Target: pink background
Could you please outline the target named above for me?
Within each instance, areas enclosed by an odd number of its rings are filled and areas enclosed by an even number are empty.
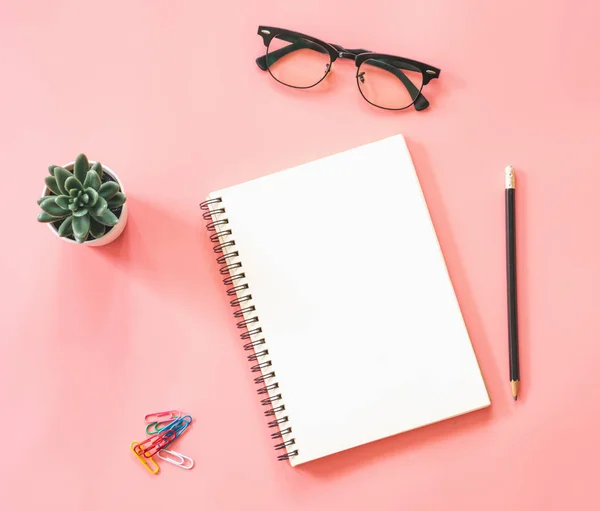
[[[398,510],[590,510],[600,508],[598,488],[600,351],[598,224],[600,86],[598,8],[593,2],[512,0],[503,2],[447,1],[293,2],[91,1],[12,1],[0,4],[0,153],[3,167],[0,354],[0,413],[5,433],[0,456],[0,508],[7,511],[42,509],[46,504],[62,510],[163,509],[175,506],[211,510]],[[493,402],[489,409],[365,446],[294,469],[277,461],[198,207],[207,192],[397,133],[407,138]],[[430,110],[393,113],[372,108],[358,95],[353,62],[340,60],[322,88],[300,92],[279,85],[253,63],[265,49],[255,30],[260,23],[295,29],[339,44],[404,55],[442,68],[441,78],[427,87]],[[82,152],[111,166],[123,179],[129,195],[130,221],[120,241],[94,250],[62,243],[34,219],[47,165],[66,163]],[[518,170],[518,237],[522,389],[520,401],[513,403],[508,383],[505,298],[503,168],[511,162]],[[159,477],[148,474],[130,454],[129,442],[143,438],[143,414],[176,406],[197,419],[176,448],[197,461],[191,473],[163,463]],[[372,210],[377,199],[366,197],[357,214]]]

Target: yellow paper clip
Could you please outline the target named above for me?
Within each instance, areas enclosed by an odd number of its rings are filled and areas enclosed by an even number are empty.
[[[139,442],[134,441],[130,445],[131,450],[138,459],[147,469],[151,473],[155,475],[159,472],[160,468],[159,467],[152,457],[148,458],[139,455],[135,450],[135,446],[139,445]],[[155,468],[151,468],[149,461],[153,464]]]

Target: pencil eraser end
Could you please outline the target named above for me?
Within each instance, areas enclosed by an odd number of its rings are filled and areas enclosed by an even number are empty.
[[[510,165],[509,165],[505,167],[505,186],[508,190],[509,189],[515,188],[515,177],[514,168]]]

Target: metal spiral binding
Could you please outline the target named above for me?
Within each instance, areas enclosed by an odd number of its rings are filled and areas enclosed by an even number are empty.
[[[246,276],[242,268],[242,263],[237,260],[240,252],[230,247],[235,247],[236,243],[231,237],[233,232],[228,226],[229,220],[222,216],[227,213],[220,197],[201,202],[200,207],[203,212],[203,219],[207,221],[207,230],[211,233],[210,240],[214,244],[213,251],[219,255],[217,262],[220,266],[220,274],[224,276],[223,283],[228,286],[227,295],[234,298],[230,301],[231,306],[237,309],[234,313],[234,317],[239,320],[236,327],[245,331],[240,336],[242,340],[249,341],[244,344],[244,350],[253,352],[246,358],[253,363],[250,369],[252,373],[262,373],[253,380],[259,386],[257,394],[269,396],[261,400],[261,405],[270,407],[264,412],[266,417],[275,418],[268,422],[269,428],[278,428],[278,432],[270,434],[272,439],[281,439],[282,441],[274,446],[276,451],[287,450],[285,454],[278,455],[278,460],[283,461],[298,455],[298,449],[287,451],[288,447],[295,445],[295,438],[283,438],[292,433],[292,428],[289,424],[289,416],[280,414],[286,410],[282,400],[282,394],[271,393],[279,388],[279,383],[273,380],[276,376],[271,360],[265,360],[269,353],[265,338],[251,339],[262,333],[255,306],[251,303],[252,297],[249,286],[244,280]]]

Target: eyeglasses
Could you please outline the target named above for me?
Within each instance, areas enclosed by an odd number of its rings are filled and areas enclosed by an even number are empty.
[[[431,79],[439,77],[441,70],[423,63],[401,57],[370,52],[363,49],[346,49],[339,45],[326,43],[316,38],[284,29],[264,26],[259,26],[258,33],[263,39],[266,49],[266,54],[256,59],[257,66],[264,71],[268,71],[275,80],[290,87],[301,89],[311,88],[323,81],[331,70],[333,64],[338,58],[354,60],[357,68],[356,79],[359,91],[366,101],[377,107],[389,110],[404,110],[412,105],[419,111],[427,108],[429,103],[422,93],[422,89]]]

